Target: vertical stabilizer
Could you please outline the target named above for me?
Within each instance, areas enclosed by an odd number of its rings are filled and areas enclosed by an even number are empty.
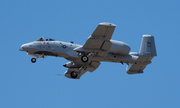
[[[156,56],[157,56],[156,51],[155,43],[154,38],[154,36],[148,35],[143,35],[141,44],[139,54],[139,56],[143,57]]]

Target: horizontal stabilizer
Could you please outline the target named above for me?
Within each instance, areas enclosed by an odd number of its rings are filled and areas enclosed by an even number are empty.
[[[127,73],[130,74],[134,74],[143,73],[143,69],[148,65],[146,64],[128,64],[126,70]]]

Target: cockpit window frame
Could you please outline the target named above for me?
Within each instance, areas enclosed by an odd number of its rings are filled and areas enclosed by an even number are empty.
[[[45,41],[44,38],[45,37],[42,37],[37,40],[35,41]]]
[[[37,40],[35,41],[56,41],[56,40],[49,38],[42,37]]]

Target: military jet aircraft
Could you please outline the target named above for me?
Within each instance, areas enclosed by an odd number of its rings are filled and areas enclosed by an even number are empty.
[[[33,42],[27,43],[22,45],[20,51],[26,51],[28,55],[36,57],[31,59],[31,63],[35,63],[38,58],[43,58],[46,56],[64,57],[66,59],[70,61],[62,66],[69,68],[68,69],[64,75],[69,78],[76,79],[80,79],[80,78],[84,73],[88,71],[92,72],[98,68],[100,64],[101,61],[107,62],[126,63],[127,65],[126,72],[129,74],[134,74],[143,73],[144,68],[149,64],[150,64],[153,57],[157,56],[156,51],[155,43],[154,40],[154,36],[148,35],[143,35],[139,53],[134,52],[130,52],[130,46],[127,44],[123,42],[114,40],[111,40],[112,35],[116,26],[115,24],[109,23],[100,23],[94,31],[87,40],[84,45],[79,45],[72,42],[69,43],[55,40],[53,39],[41,37],[41,38]]]

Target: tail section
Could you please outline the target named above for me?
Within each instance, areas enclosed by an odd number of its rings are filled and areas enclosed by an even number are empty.
[[[157,56],[156,49],[155,45],[154,36],[147,35],[143,35],[143,36],[140,48],[139,54],[135,55],[138,56],[139,56],[135,62],[134,64],[128,64],[126,70],[126,71],[128,74],[132,74],[143,73],[143,71],[147,65],[151,63],[152,58],[155,56]]]
[[[147,35],[143,35],[143,36],[140,48],[139,55],[139,56],[143,57],[156,56],[157,56],[156,51],[155,43],[154,38],[154,36]]]

